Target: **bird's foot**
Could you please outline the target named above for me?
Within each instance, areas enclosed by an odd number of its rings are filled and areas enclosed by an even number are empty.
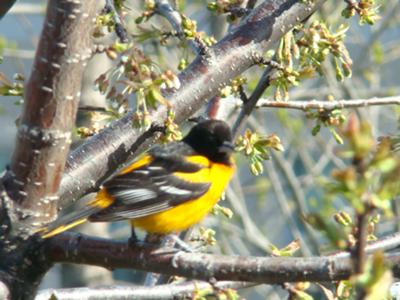
[[[190,253],[193,253],[198,252],[198,249],[194,248],[186,242],[184,241],[178,236],[174,234],[171,234],[167,236],[170,241],[174,244],[173,247],[175,249],[178,251],[182,251]]]

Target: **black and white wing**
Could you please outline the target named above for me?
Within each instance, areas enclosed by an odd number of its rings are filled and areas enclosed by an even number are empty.
[[[173,174],[174,172],[193,173],[200,171],[205,166],[188,162],[184,158],[180,153],[171,154],[171,151],[157,152],[149,163],[123,174],[116,176],[103,185],[107,192],[115,199],[112,205],[89,217],[89,221],[116,221],[126,219],[134,219],[167,210],[182,203],[198,198],[207,192],[211,183],[207,182],[196,183],[187,181]]]

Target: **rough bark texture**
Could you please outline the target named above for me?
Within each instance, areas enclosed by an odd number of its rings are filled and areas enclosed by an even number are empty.
[[[32,237],[32,233],[38,226],[51,220],[56,216],[57,193],[71,142],[71,131],[74,125],[80,94],[82,75],[86,62],[91,56],[91,30],[97,6],[96,0],[78,1],[66,1],[51,0],[48,4],[45,21],[31,74],[25,88],[23,109],[11,165],[0,186],[1,196],[0,210],[1,214],[0,243],[0,281],[7,287],[12,299],[28,299],[33,297],[42,277],[51,265],[50,261],[42,255],[42,244]]]
[[[71,141],[71,131],[74,125],[80,94],[80,90],[83,72],[86,61],[91,57],[91,42],[90,35],[92,24],[91,17],[96,7],[94,1],[85,1],[83,5],[78,2],[66,1],[50,1],[47,10],[46,21],[41,36],[33,67],[33,71],[25,89],[25,98],[23,111],[18,130],[16,145],[6,186],[9,194],[14,201],[16,216],[19,222],[19,226],[23,225],[21,221],[34,225],[38,222],[47,222],[54,218],[56,205],[58,187],[64,170],[65,162]],[[21,215],[30,216],[22,219]]]
[[[348,278],[353,272],[352,260],[350,254],[346,252],[339,254],[317,257],[267,257],[214,255],[201,253],[192,253],[178,252],[174,249],[161,249],[133,247],[127,243],[94,238],[78,234],[65,233],[49,241],[46,246],[46,253],[54,262],[69,262],[94,265],[110,269],[117,268],[132,268],[159,273],[209,281],[213,279],[220,280],[230,280],[273,284],[277,283],[307,281],[319,282],[340,280]],[[398,276],[400,257],[395,254],[389,254],[385,257],[387,262],[393,266],[394,275]],[[388,239],[367,247],[366,254],[377,250],[375,246],[379,244],[382,250],[388,245]],[[397,247],[399,235],[391,237],[397,241],[392,247]]]

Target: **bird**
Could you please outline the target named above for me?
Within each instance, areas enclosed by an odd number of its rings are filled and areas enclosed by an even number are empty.
[[[93,200],[89,201],[82,210],[68,214],[43,227],[40,231],[40,236],[45,239],[49,238],[85,222],[111,222],[123,220],[128,220],[132,228],[133,237],[135,228],[139,228],[151,234],[165,235],[179,233],[200,222],[212,209],[219,200],[235,171],[235,165],[233,157],[234,148],[231,129],[227,123],[221,120],[210,119],[197,123],[181,141],[160,145],[156,145],[138,159],[126,167],[117,175],[104,183]]]

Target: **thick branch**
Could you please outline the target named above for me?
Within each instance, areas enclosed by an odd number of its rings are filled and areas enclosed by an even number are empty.
[[[31,74],[25,89],[24,106],[17,137],[16,146],[12,157],[11,168],[6,185],[9,194],[14,201],[15,209],[15,217],[21,227],[25,223],[38,225],[42,222],[47,222],[55,217],[57,193],[71,141],[71,131],[74,125],[80,94],[82,74],[87,60],[91,57],[91,29],[97,6],[95,0],[85,1],[54,1],[49,1],[47,9],[46,18]]]
[[[324,0],[303,3],[296,0],[276,0],[272,1],[265,1],[260,5],[237,27],[222,40],[213,47],[209,48],[206,56],[200,56],[185,70],[180,74],[181,88],[164,94],[176,113],[178,124],[186,119],[202,107],[205,101],[217,94],[219,88],[243,72],[251,66],[257,57],[261,57],[281,36],[295,25],[310,16]],[[138,143],[136,142],[143,132],[133,129],[132,122],[132,114],[128,115],[115,123],[110,127],[91,139],[81,147],[72,153],[67,163],[66,173],[62,180],[59,193],[63,206],[94,189],[117,168],[134,155],[133,150],[137,150]],[[152,121],[162,122],[166,115],[166,107],[161,107],[151,114]]]
[[[146,249],[134,248],[123,242],[115,242],[103,239],[98,239],[70,233],[66,233],[55,237],[47,242],[47,256],[55,262],[67,262],[100,266],[111,269],[116,268],[131,268],[170,275],[174,275],[203,280],[217,279],[216,280],[242,281],[264,283],[276,283],[306,281],[330,281],[348,278],[353,272],[350,256],[340,256],[336,255],[321,257],[313,257],[309,258],[299,257],[253,257],[231,256],[178,252],[166,249]],[[387,255],[386,260],[395,266],[400,262],[400,255]]]
[[[24,105],[10,169],[2,179],[0,211],[1,215],[0,238],[0,279],[6,285],[14,299],[28,299],[33,296],[42,277],[51,265],[40,254],[40,245],[33,239],[27,239],[26,235],[43,222],[47,222],[53,218],[56,212],[57,191],[64,167],[71,138],[71,130],[74,124],[81,85],[81,77],[86,60],[91,56],[90,31],[95,13],[97,1],[93,0],[82,2],[78,1],[57,1],[53,0],[48,3],[45,21],[31,74],[24,91]]]
[[[46,16],[31,75],[26,85],[24,93],[24,105],[10,169],[1,179],[0,190],[0,292],[4,297],[5,286],[12,299],[32,299],[43,276],[51,266],[51,262],[41,254],[41,245],[32,233],[37,226],[54,218],[56,211],[57,192],[63,171],[71,139],[71,130],[74,125],[81,86],[82,73],[87,59],[91,57],[91,47],[90,34],[98,0],[81,1],[67,1],[49,0]]]

